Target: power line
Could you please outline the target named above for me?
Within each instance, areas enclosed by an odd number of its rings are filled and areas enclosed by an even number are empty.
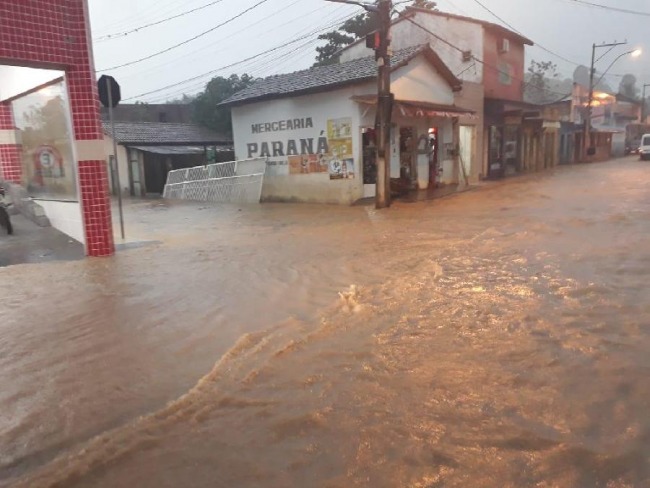
[[[645,16],[650,17],[650,12],[645,12],[628,9],[610,6],[596,3],[584,0],[565,0],[569,1],[586,6],[596,8],[622,13],[629,14],[637,16]]]
[[[182,42],[165,49],[131,62],[126,63],[108,68],[99,70],[96,72],[103,72],[129,66],[147,60],[165,53],[189,43],[214,31],[219,28],[232,22],[265,3],[270,0],[262,0],[245,10],[210,29]]]
[[[331,28],[332,24],[326,26],[294,39],[291,41],[267,50],[237,62],[214,69],[204,73],[154,90],[136,95],[125,99],[125,101],[146,96],[151,94],[156,93],[188,83],[195,81],[223,70],[231,68],[261,57],[267,54],[274,52],[291,45],[295,44],[315,35],[319,34],[324,31]],[[339,21],[332,25],[338,25]],[[354,17],[353,15],[348,18]]]
[[[142,21],[146,21],[146,16],[142,17],[141,21],[140,18],[144,12],[136,12],[128,17],[106,24],[101,28],[108,30],[126,29],[131,28],[131,26],[137,25],[137,22]],[[177,3],[177,0],[173,0],[161,5],[159,1],[155,5],[156,14],[169,14],[176,9],[176,5],[171,11],[169,8],[172,4],[184,4],[189,3],[183,0]],[[143,10],[147,13],[154,6],[150,6]],[[98,36],[102,36],[105,34],[98,34]],[[166,6],[168,10],[164,10]]]
[[[104,35],[93,40],[96,42],[100,42],[104,40],[110,40],[127,36],[153,26],[159,25],[167,22],[187,15],[204,9],[219,3],[223,2],[225,0],[216,0],[210,3],[181,13],[158,21],[149,23],[130,30],[114,34]]]
[[[169,60],[148,68],[130,73],[122,76],[122,79],[129,79],[147,73],[151,73],[171,64],[175,64],[179,61],[189,61],[198,54],[205,57],[204,51],[218,44],[223,48],[209,53],[211,55],[228,50],[227,44],[222,41],[232,41],[234,36],[229,35],[220,38],[202,47],[186,53],[179,57],[175,57]],[[248,31],[253,27],[260,24],[281,13],[281,9],[257,21],[242,27],[239,32],[244,32]],[[268,34],[287,24],[294,22],[299,19],[295,18],[285,23],[268,30],[262,31],[254,31],[258,34]],[[300,18],[309,15],[325,8],[326,6],[321,7],[301,16]],[[285,8],[287,9],[304,0],[296,0]]]

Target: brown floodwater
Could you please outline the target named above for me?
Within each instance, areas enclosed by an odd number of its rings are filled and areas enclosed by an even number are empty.
[[[127,208],[127,230],[149,243],[111,259],[15,266],[0,270],[0,486],[35,487],[413,487],[650,487],[650,164],[630,160],[560,169],[551,174],[515,179],[443,200],[412,204],[400,203],[382,213],[368,207],[269,205],[242,208],[135,202]]]

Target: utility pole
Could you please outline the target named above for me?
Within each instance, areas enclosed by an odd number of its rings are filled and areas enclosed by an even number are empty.
[[[367,46],[375,49],[378,68],[378,93],[376,117],[377,153],[376,161],[377,167],[376,198],[376,208],[381,209],[389,207],[391,203],[390,174],[391,142],[391,130],[393,99],[391,92],[391,55],[390,48],[391,38],[390,34],[391,24],[392,0],[378,0],[373,4],[350,0],[326,0],[331,2],[351,4],[360,6],[370,13],[377,15],[378,21],[378,31],[368,36],[366,40]]]
[[[592,54],[590,72],[589,93],[587,111],[585,119],[584,142],[584,157],[588,156],[592,145],[591,141],[592,137],[592,126],[593,102],[595,87],[595,77],[596,71],[595,67],[596,63],[617,46],[626,45],[627,41],[619,43],[619,42],[598,45],[594,43],[592,47]],[[610,48],[605,54],[596,60],[596,51],[601,48]]]
[[[646,124],[646,88],[650,86],[650,84],[644,84],[643,87],[643,93],[641,111],[641,124]]]
[[[392,2],[388,0],[379,0],[378,8],[379,24],[379,45],[377,49],[378,75],[378,93],[376,129],[378,135],[377,142],[378,149],[377,156],[378,175],[377,182],[376,208],[380,209],[389,207],[391,203],[390,174],[391,144],[391,130],[393,99],[391,92],[391,67],[390,44],[390,30]]]

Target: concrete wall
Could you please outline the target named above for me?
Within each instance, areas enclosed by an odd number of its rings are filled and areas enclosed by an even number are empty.
[[[76,202],[67,202],[47,200],[43,200],[33,199],[44,211],[52,226],[72,238],[85,245],[85,241],[81,209],[80,204]]]
[[[459,122],[460,125],[476,127],[476,138],[470,173],[468,175],[470,184],[474,184],[480,181],[482,177],[487,174],[487,162],[484,158],[484,148],[487,142],[484,138],[484,133],[483,129],[484,121],[484,96],[483,85],[470,82],[464,82],[462,90],[455,94],[455,104],[460,107],[472,110],[476,113],[472,116],[466,116],[460,117]]]
[[[473,60],[469,61],[463,61],[463,56],[459,51],[440,41],[424,30],[407,20],[402,19],[393,24],[392,33],[392,49],[397,50],[416,45],[429,44],[451,70],[455,74],[462,80],[481,84],[483,80],[483,69],[481,65]],[[414,21],[464,50],[471,51],[472,55],[481,59],[484,51],[483,29],[480,24],[444,16],[444,14],[433,15],[419,12],[414,15]],[[373,55],[373,51],[367,48],[364,41],[357,43],[343,51],[341,55],[341,62]]]
[[[437,72],[433,66],[420,56],[411,62],[406,66],[399,69],[391,75],[391,91],[397,100],[409,100],[449,105],[454,104],[454,93],[444,78]]]
[[[524,75],[525,53],[524,45],[510,38],[504,37],[502,33],[497,33],[489,29],[484,29],[485,37],[483,60],[485,64],[484,73],[485,97],[519,101],[523,100],[524,83],[523,79]],[[510,40],[510,48],[508,52],[501,52],[504,38]]]
[[[251,157],[264,157],[262,149],[264,143],[271,149],[262,195],[262,200],[350,204],[363,197],[363,185],[359,122],[359,106],[349,98],[355,95],[368,94],[367,88],[352,87],[329,92],[284,99],[261,102],[233,108],[232,113],[235,153],[237,159],[247,159]],[[349,119],[352,125],[352,148],[354,159],[355,179],[331,180],[328,172],[305,174],[290,174],[288,151],[289,141],[296,141],[299,154],[302,140],[313,141],[314,152],[317,152],[319,138],[327,138],[328,120]],[[266,132],[258,132],[253,129],[254,124],[264,124],[298,119],[305,120],[310,119],[312,127]],[[256,151],[249,145],[257,145]],[[282,152],[278,149],[282,144]],[[277,150],[273,151],[274,143]]]

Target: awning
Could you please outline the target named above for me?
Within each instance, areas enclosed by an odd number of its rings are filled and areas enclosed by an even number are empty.
[[[438,117],[447,118],[451,118],[463,116],[473,118],[478,118],[472,110],[461,108],[454,105],[436,104],[428,102],[404,100],[395,100],[393,106],[393,112],[405,117],[424,118]],[[362,96],[354,96],[350,99],[358,103],[366,105],[377,105],[377,97],[373,95],[364,95]]]
[[[129,148],[153,154],[164,155],[184,155],[205,154],[205,147],[201,146],[128,146]],[[234,150],[231,148],[217,147],[217,152],[224,152]]]

